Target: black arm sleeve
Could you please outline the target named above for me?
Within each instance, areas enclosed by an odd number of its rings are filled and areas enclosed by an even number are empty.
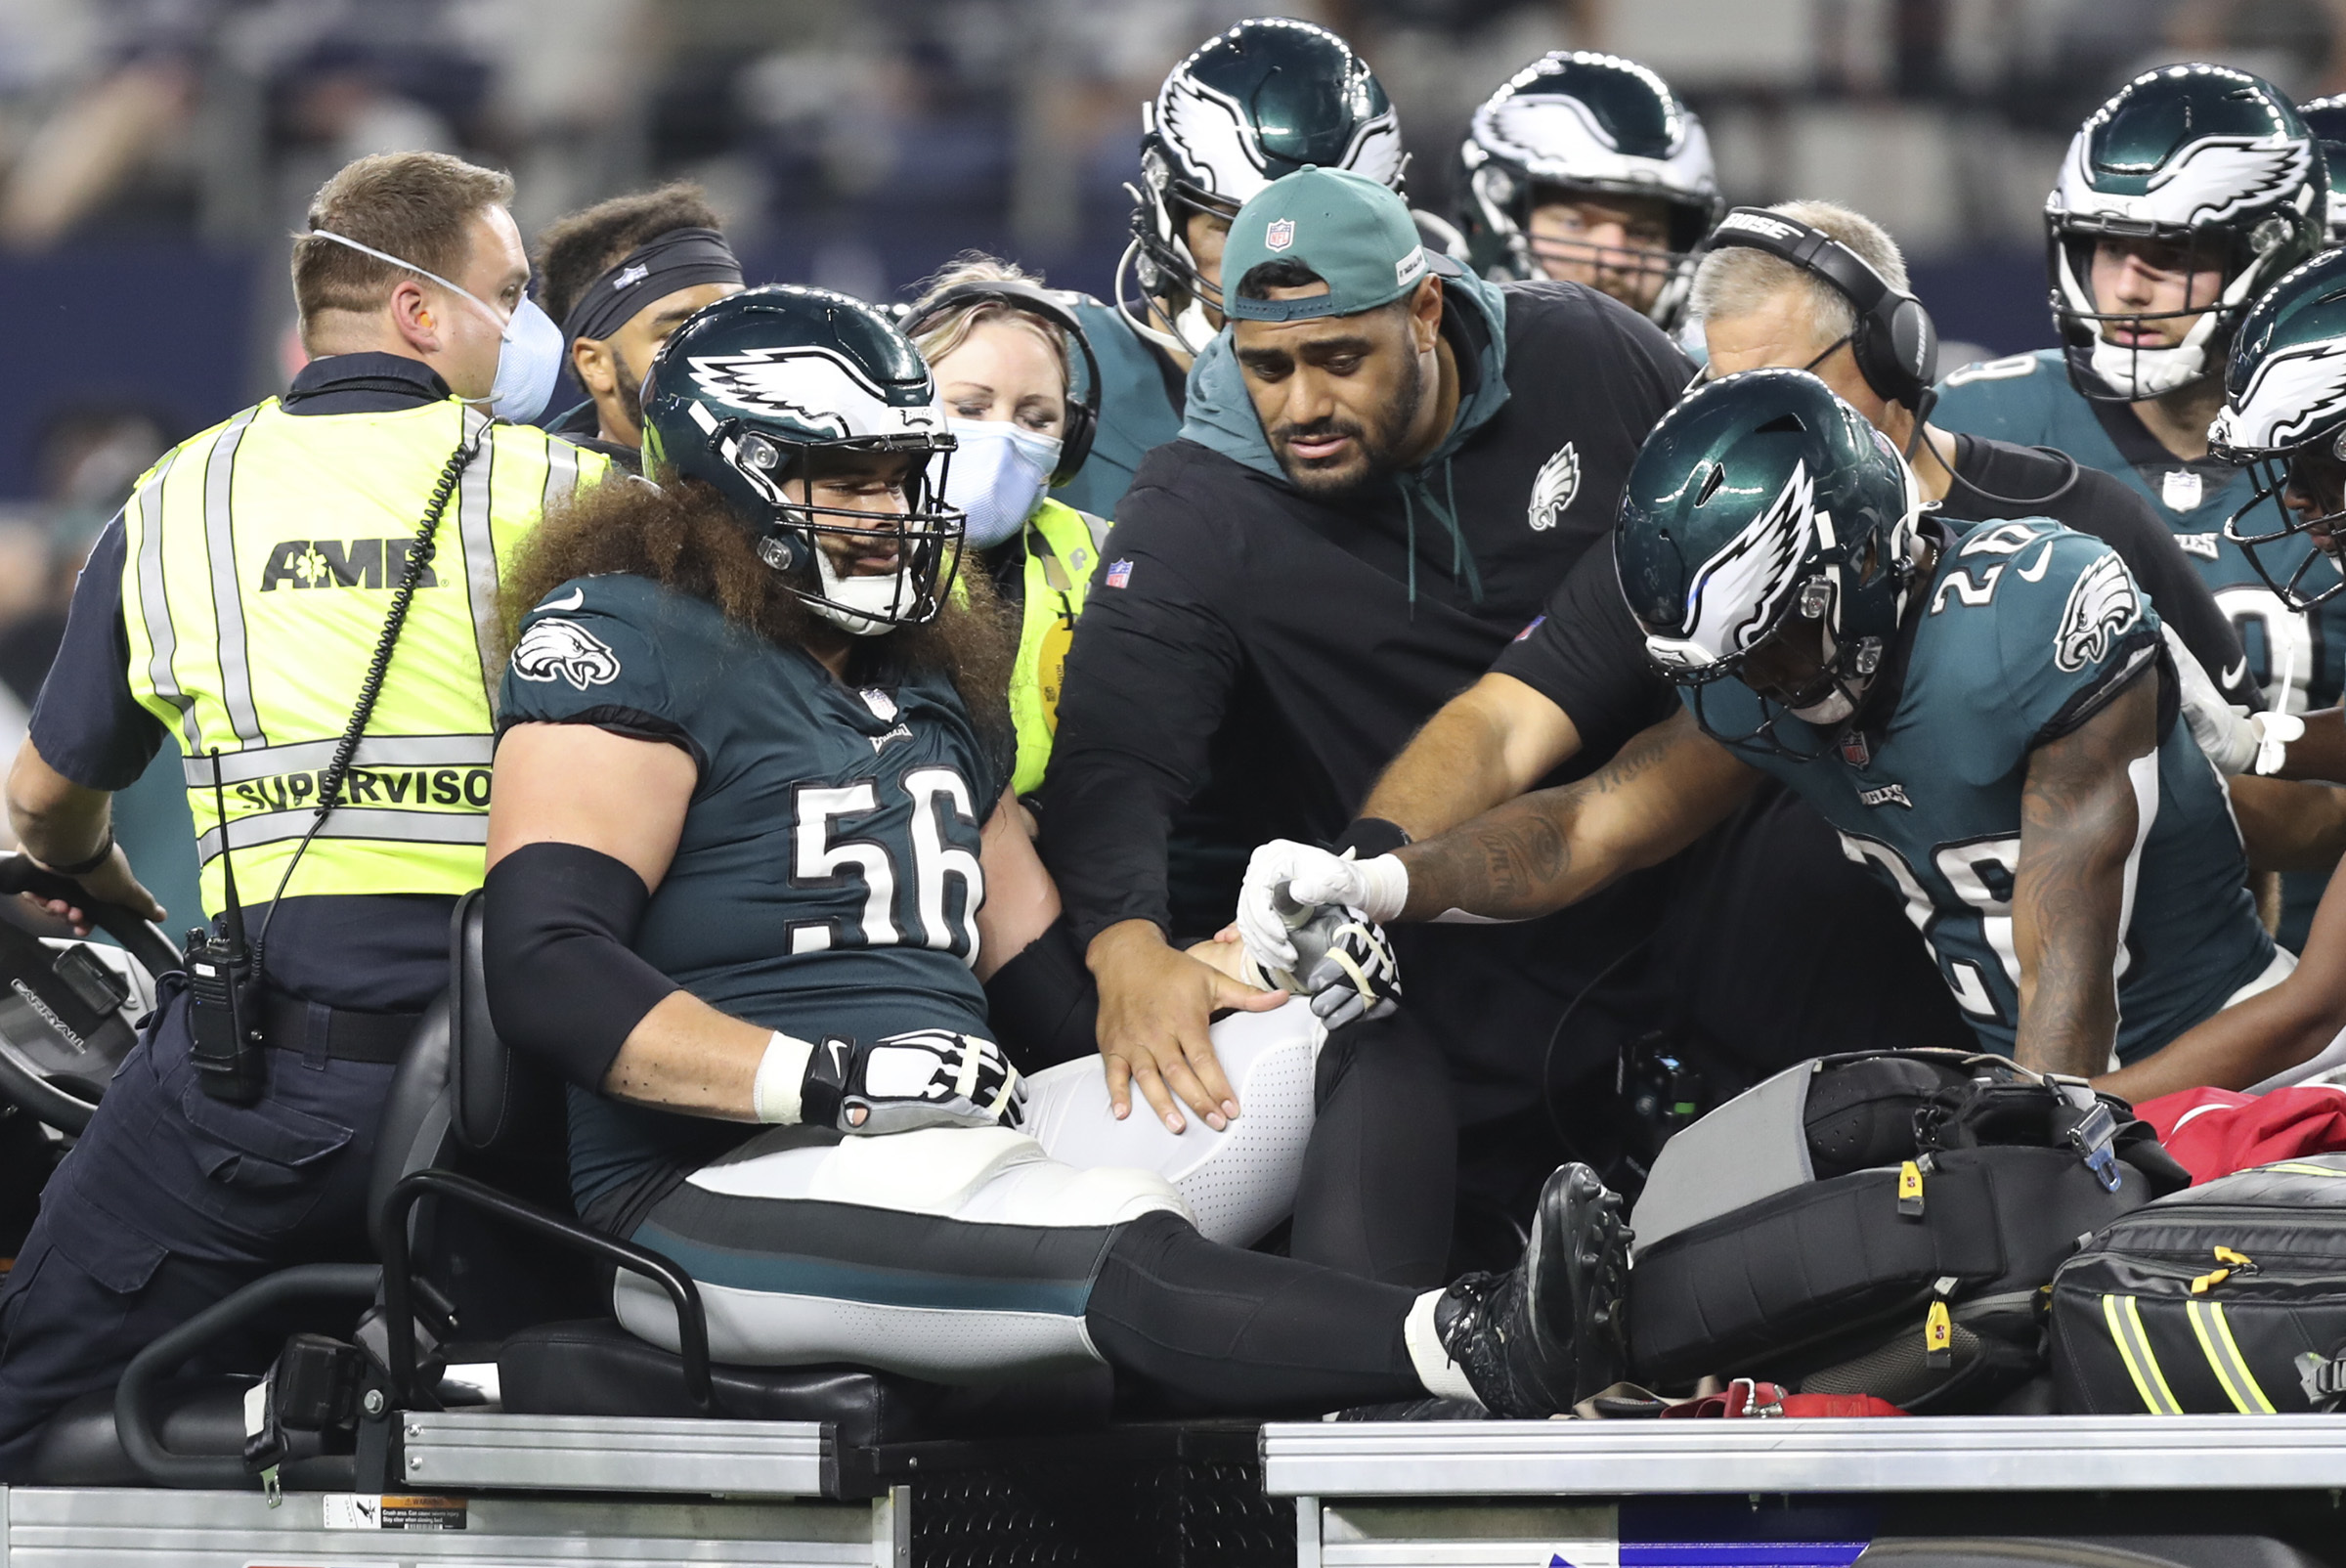
[[[2204,579],[2184,554],[2173,533],[2152,512],[2148,501],[2117,478],[2090,468],[2079,475],[2073,516],[2056,516],[2067,526],[2102,538],[2121,556],[2162,622],[2170,626],[2230,702],[2261,710],[2265,698],[2250,675],[2236,628],[2217,603]]]
[[[1581,737],[1582,757],[1591,765],[1611,757],[1628,739],[1668,717],[1678,705],[1672,686],[1649,665],[1641,632],[1623,596],[1609,544],[1601,542],[1585,553],[1548,600],[1547,610],[1501,652],[1492,671],[1523,681],[1556,704],[1571,719]]]
[[[1237,583],[1236,569],[1216,566],[1217,545],[1204,520],[1152,486],[1129,492],[1103,553],[1112,568],[1097,581],[1072,638],[1040,822],[1042,856],[1058,884],[1078,949],[1110,925],[1137,917],[1170,930],[1166,845],[1171,817],[1197,791],[1206,769],[1207,744],[1218,729],[1242,659],[1237,637],[1207,590]]]
[[[1096,1027],[1098,989],[1064,915],[984,981],[989,1021],[996,1039],[1021,1072],[1031,1073],[1093,1054],[1097,1049]]]
[[[134,698],[128,682],[129,649],[123,623],[121,586],[126,548],[119,515],[101,534],[84,566],[73,594],[65,635],[34,704],[28,734],[44,762],[61,775],[88,789],[113,791],[126,788],[142,775],[166,737],[165,726]]]
[[[485,886],[483,959],[491,1018],[503,1043],[534,1058],[571,1082],[598,1093],[629,1032],[677,985],[630,949],[650,895],[639,875],[617,858],[582,846],[546,841],[526,846],[505,856],[488,874]]]

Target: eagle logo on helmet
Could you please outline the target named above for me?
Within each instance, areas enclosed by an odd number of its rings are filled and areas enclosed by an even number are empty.
[[[693,383],[707,399],[790,420],[805,429],[836,439],[879,433],[912,411],[891,408],[882,389],[850,359],[817,344],[754,349],[740,353],[690,357],[687,363]]]
[[[515,674],[527,680],[545,682],[567,680],[576,690],[611,683],[619,675],[622,667],[613,649],[579,623],[560,617],[544,617],[531,626],[515,647],[510,661]]]
[[[2244,396],[2220,414],[2210,436],[2213,446],[2243,452],[2269,452],[2292,447],[2310,433],[2346,418],[2346,340],[2331,339],[2298,352],[2277,355],[2258,367]]]
[[[1748,650],[1774,627],[1795,587],[1799,567],[1806,555],[1814,527],[1814,484],[1799,461],[1769,510],[1698,568],[1686,596],[1688,618],[1682,640],[1707,652],[1713,661]]]
[[[2106,552],[2080,575],[2070,590],[2056,636],[2055,663],[2062,672],[2074,673],[2107,658],[2117,634],[2138,623],[2141,613],[2141,599],[2120,556]]]
[[[2149,179],[2147,192],[2138,197],[2096,191],[2091,180],[2090,127],[2075,136],[2056,198],[2056,208],[2079,214],[2099,213],[2127,219],[2197,228],[2221,224],[2239,214],[2282,200],[2304,186],[2311,172],[2312,145],[2309,141],[2278,137],[2208,137],[2193,144]]]
[[[1166,80],[1154,115],[1163,132],[1208,181],[1211,194],[1242,201],[1272,178],[1269,155],[1263,150],[1257,130],[1238,101],[1197,80],[1183,69]],[[1404,155],[1397,114],[1391,108],[1356,126],[1351,142],[1336,165],[1390,187],[1401,171]]]

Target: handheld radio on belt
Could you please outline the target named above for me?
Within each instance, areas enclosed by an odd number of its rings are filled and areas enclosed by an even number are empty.
[[[252,1105],[266,1085],[266,1040],[260,1024],[266,938],[300,859],[330,814],[377,700],[414,593],[435,555],[438,525],[463,472],[477,455],[495,421],[489,421],[454,451],[445,465],[419,526],[348,722],[321,781],[315,816],[282,876],[260,933],[247,947],[243,916],[235,882],[217,749],[211,753],[220,827],[225,894],[220,936],[198,928],[190,931],[184,961],[189,976],[193,1064],[205,1094],[230,1104]]]
[[[210,1097],[239,1105],[257,1101],[265,1082],[265,1046],[259,1024],[258,965],[246,941],[244,919],[234,877],[217,748],[210,752],[216,802],[221,827],[225,894],[220,936],[200,927],[191,929],[183,961],[189,979],[192,1060],[199,1082]]]

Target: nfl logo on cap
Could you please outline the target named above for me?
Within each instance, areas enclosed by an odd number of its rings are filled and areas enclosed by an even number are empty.
[[[1291,219],[1272,220],[1267,227],[1265,242],[1266,248],[1275,252],[1282,251],[1290,247],[1294,240],[1295,226]]]

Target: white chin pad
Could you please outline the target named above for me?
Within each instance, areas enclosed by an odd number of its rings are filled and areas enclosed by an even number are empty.
[[[2097,375],[2107,385],[2136,402],[2157,397],[2191,382],[2201,374],[2206,358],[2202,346],[2189,338],[2174,347],[2154,349],[2133,349],[2109,343],[2097,333],[2092,352],[2092,366]],[[2198,336],[2198,325],[2194,327],[2193,337]]]
[[[1853,715],[1855,703],[1846,691],[1837,688],[1833,693],[1821,701],[1803,708],[1789,709],[1793,716],[1804,722],[1814,724],[1830,724],[1845,721]]]
[[[881,635],[895,629],[896,622],[889,618],[903,614],[904,569],[887,575],[842,578],[836,573],[828,554],[817,545],[815,549],[821,595],[833,603],[812,603],[808,607],[853,636]]]

